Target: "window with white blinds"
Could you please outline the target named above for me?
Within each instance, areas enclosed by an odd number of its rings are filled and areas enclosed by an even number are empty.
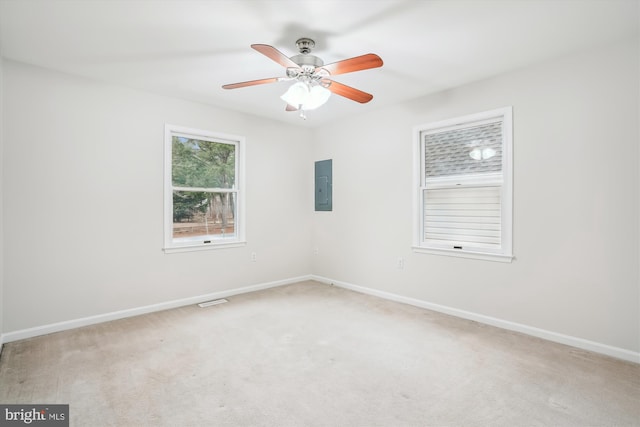
[[[416,127],[415,131],[416,183],[416,226],[414,250],[423,252],[486,259],[509,262],[512,258],[511,229],[512,207],[511,182],[512,176],[511,153],[511,107]]]

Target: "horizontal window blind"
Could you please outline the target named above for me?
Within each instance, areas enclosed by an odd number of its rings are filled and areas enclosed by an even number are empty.
[[[423,189],[424,209],[424,241],[464,248],[465,245],[499,248],[501,243],[501,187],[496,185],[489,186]]]

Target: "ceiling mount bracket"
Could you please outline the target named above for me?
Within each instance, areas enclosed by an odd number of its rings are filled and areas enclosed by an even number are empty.
[[[301,54],[309,54],[311,51],[315,46],[315,41],[309,38],[304,37],[297,40],[296,44]]]

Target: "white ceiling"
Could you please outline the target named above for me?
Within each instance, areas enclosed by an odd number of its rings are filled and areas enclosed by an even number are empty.
[[[192,100],[300,125],[312,126],[474,81],[595,46],[638,35],[639,17],[639,0],[294,0],[213,0],[209,1],[111,0],[0,0],[0,50],[6,58],[156,93]],[[367,53],[377,53],[385,61],[382,68],[335,76],[335,80],[373,94],[374,98],[369,104],[361,104],[333,95],[326,105],[309,113],[305,122],[295,113],[287,113],[279,97],[290,84],[286,82],[229,90],[221,89],[222,84],[284,75],[284,68],[249,47],[253,43],[270,44],[289,56],[298,54],[295,42],[299,37],[311,37],[317,42],[313,53],[329,63]]]

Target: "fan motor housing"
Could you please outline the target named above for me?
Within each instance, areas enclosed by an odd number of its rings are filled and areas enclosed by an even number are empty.
[[[301,54],[290,57],[290,59],[301,67],[305,66],[318,67],[324,65],[324,62],[320,58],[313,55],[307,54]]]

